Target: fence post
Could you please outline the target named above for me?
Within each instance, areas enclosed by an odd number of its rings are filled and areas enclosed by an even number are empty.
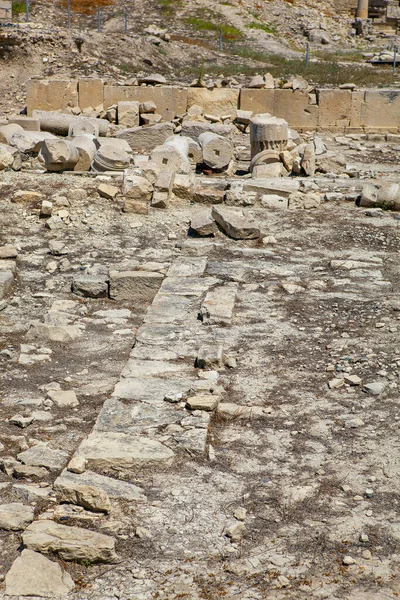
[[[124,33],[127,34],[128,28],[128,16],[126,12],[124,15]]]
[[[220,30],[219,39],[219,52],[222,52],[223,46],[223,42],[222,29]]]
[[[101,14],[100,7],[98,7],[97,24],[97,31],[100,32],[101,32]]]
[[[67,7],[67,24],[69,30],[71,27],[71,0],[68,0]]]
[[[26,18],[26,22],[29,22],[29,0],[25,0],[25,6]]]
[[[308,69],[309,63],[309,43],[307,42],[306,46],[306,50],[305,63],[306,69]]]

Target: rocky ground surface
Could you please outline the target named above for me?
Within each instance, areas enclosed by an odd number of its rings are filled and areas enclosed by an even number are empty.
[[[214,237],[198,238],[187,235],[194,207],[177,201],[166,210],[152,209],[148,215],[122,214],[119,196],[113,201],[98,197],[97,189],[106,176],[84,177],[63,174],[3,173],[1,182],[0,273],[0,344],[1,378],[0,473],[1,576],[3,597],[32,593],[23,583],[44,572],[50,588],[40,593],[57,599],[68,592],[75,600],[218,598],[251,600],[294,598],[382,599],[399,597],[398,508],[399,349],[399,213],[356,207],[355,202],[361,179],[381,174],[395,179],[396,137],[334,136],[323,140],[331,151],[342,153],[353,178],[329,175],[314,181],[327,191],[324,202],[311,210],[268,208],[257,202],[245,210],[261,231],[260,239],[232,240],[219,230]],[[39,216],[43,198],[53,200],[53,220]]]

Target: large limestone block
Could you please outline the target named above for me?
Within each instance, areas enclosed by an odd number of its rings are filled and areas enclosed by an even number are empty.
[[[211,132],[217,135],[224,137],[230,138],[233,130],[233,125],[226,125],[209,123],[192,121],[183,121],[181,135],[188,137],[195,141],[197,141],[200,135],[206,132]]]
[[[133,151],[142,150],[152,151],[157,146],[161,145],[174,133],[174,126],[170,123],[160,123],[155,125],[147,127],[142,127],[128,128],[118,132],[116,136],[119,139],[126,140]]]
[[[15,531],[22,530],[33,521],[34,515],[33,508],[20,503],[12,503],[8,504],[4,504],[0,505],[0,529]]]
[[[12,115],[8,117],[9,124],[15,124],[19,125],[26,131],[40,131],[40,124],[38,119],[24,115]]]
[[[221,206],[213,206],[212,211],[212,216],[218,224],[228,236],[234,239],[255,239],[260,237],[260,231],[256,224],[248,219],[243,213],[241,209],[230,208]]]
[[[162,274],[158,273],[141,271],[110,271],[110,297],[119,301],[128,301],[138,307],[151,303],[162,283],[164,278]]]
[[[361,112],[362,106],[364,102],[365,92],[363,91],[353,91],[351,97],[350,118],[350,122],[349,126],[352,128],[361,128],[363,125],[361,119]]]
[[[49,598],[53,599],[62,596],[66,596],[72,591],[75,586],[73,581],[69,574],[61,568],[59,564],[50,560],[38,553],[28,549],[24,549],[19,557],[14,562],[5,579],[7,596],[29,596]]]
[[[32,113],[35,109],[47,111],[64,110],[68,108],[78,107],[78,90],[77,81],[67,80],[60,80],[42,81],[32,80],[27,83],[27,115],[32,117]]]
[[[397,129],[400,125],[400,90],[387,90],[369,89],[365,91],[364,101],[361,107],[361,122],[363,127],[374,129]]]
[[[169,462],[173,458],[174,454],[172,450],[154,439],[122,433],[114,433],[94,431],[84,440],[78,450],[78,454],[84,457],[88,462],[90,468],[109,468],[127,467],[135,465],[139,465]]]
[[[72,325],[57,326],[38,323],[31,326],[27,334],[27,339],[42,339],[54,342],[64,343],[74,341],[82,336],[82,331],[78,326]]]
[[[350,125],[352,98],[352,93],[350,90],[332,89],[319,89],[317,93],[319,111],[318,126],[320,128],[344,129]]]
[[[91,511],[109,513],[111,509],[111,504],[108,495],[100,488],[90,485],[65,482],[58,482],[54,488],[57,494],[58,501],[62,503],[68,503],[83,507]]]
[[[273,115],[284,119],[288,122],[289,126],[298,129],[305,129],[316,130],[318,123],[318,105],[311,105],[308,94],[300,90],[282,89],[274,89],[274,106]]]
[[[157,113],[161,114],[164,121],[172,120],[176,115],[183,115],[187,109],[187,89],[170,86],[155,87],[151,86],[104,86],[104,108],[106,109],[120,101],[135,101],[142,103],[150,101],[154,102],[157,108]]]
[[[78,88],[79,106],[82,111],[86,109],[103,109],[103,82],[101,79],[93,78],[84,78],[78,80]]]
[[[249,89],[243,88],[240,92],[240,100],[239,98],[240,109],[244,111],[252,111],[254,115],[267,113],[274,114],[274,107],[275,89]]]
[[[57,554],[62,560],[71,561],[112,562],[116,561],[115,544],[115,539],[110,536],[99,533],[78,527],[70,527],[58,524],[53,521],[47,520],[42,520],[31,523],[22,535],[24,545],[29,549],[44,554]]]
[[[48,447],[46,442],[38,442],[36,445],[21,452],[17,456],[18,460],[24,464],[29,466],[40,467],[44,467],[52,471],[59,471],[64,467],[68,460],[68,454],[61,450],[56,450]]]
[[[193,88],[188,88],[187,95],[187,109],[194,105],[202,106],[203,110],[203,113],[218,116],[222,116],[231,114],[234,115],[238,107],[239,97],[239,89],[225,88],[216,88],[212,90],[209,90],[205,88]]]
[[[140,105],[138,101],[119,101],[117,110],[118,116],[118,124],[130,128],[139,126],[139,107]]]
[[[139,502],[146,502],[146,497],[142,488],[130,483],[117,479],[98,474],[90,470],[86,470],[79,474],[64,470],[62,474],[57,478],[54,484],[54,488],[56,491],[67,488],[72,489],[82,485],[89,486],[101,489],[109,498],[120,499]]]

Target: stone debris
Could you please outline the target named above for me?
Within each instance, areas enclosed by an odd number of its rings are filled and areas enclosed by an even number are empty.
[[[113,537],[78,527],[61,525],[49,520],[42,520],[33,522],[29,525],[22,535],[23,543],[27,549],[44,554],[55,554],[64,561],[88,561],[93,563],[100,562],[110,563],[117,561],[117,556],[115,552],[115,540]]]
[[[12,503],[10,504],[4,504],[0,505],[0,529],[15,531],[22,530],[33,521],[34,515],[34,511],[32,507],[19,503]]]
[[[217,206],[212,206],[212,216],[216,222],[229,237],[239,240],[242,239],[256,239],[260,237],[260,231],[256,224],[249,221],[247,219],[244,215],[242,210]]]
[[[14,562],[5,579],[6,587],[6,594],[9,596],[31,596],[48,598],[65,597],[74,589],[75,585],[70,575],[65,571],[61,567],[58,563],[50,560],[38,553],[28,549],[24,549],[21,554]]]

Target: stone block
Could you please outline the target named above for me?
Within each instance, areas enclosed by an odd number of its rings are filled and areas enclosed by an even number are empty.
[[[318,123],[318,114],[319,110],[318,106],[309,104],[310,100],[308,94],[300,90],[280,89],[274,90],[274,106],[273,115],[285,119],[288,123],[290,127],[301,130],[316,130]]]
[[[101,110],[103,109],[103,82],[101,79],[93,78],[84,78],[78,80],[78,104],[81,110],[89,109],[91,108]]]
[[[185,121],[182,125],[181,137],[182,136],[188,137],[195,141],[197,141],[200,135],[207,132],[210,132],[220,136],[230,138],[233,130],[233,125],[226,125],[209,123],[193,121]]]
[[[340,129],[344,129],[350,125],[352,98],[352,93],[350,90],[330,89],[321,89],[317,91],[318,97],[318,106],[319,110],[318,123],[318,128],[331,129],[335,130]]]
[[[362,128],[363,125],[361,119],[361,111],[364,101],[365,91],[353,91],[351,96],[350,117],[350,122],[349,127],[354,129],[357,128],[357,129]],[[348,132],[348,130],[345,131]]]
[[[135,271],[110,271],[110,297],[119,301],[127,301],[138,307],[142,307],[152,302],[160,287],[164,277],[162,274],[153,272]]]
[[[123,139],[127,141],[132,150],[144,150],[151,151],[157,146],[161,145],[174,133],[174,126],[170,123],[161,123],[147,127],[139,127],[124,129],[116,134],[117,139]]]
[[[225,115],[236,115],[239,99],[239,89],[225,88],[216,88],[212,90],[209,90],[205,88],[189,88],[187,91],[187,109],[194,105],[198,105],[202,107],[204,113],[209,113],[219,117]]]
[[[18,597],[32,596],[46,598],[64,597],[75,588],[73,580],[67,572],[63,570],[59,564],[51,561],[39,553],[24,549],[19,557],[14,562],[10,570],[6,576],[6,595]]]
[[[68,108],[78,107],[78,88],[77,81],[64,80],[40,81],[32,80],[27,83],[27,115],[31,116],[34,109],[48,111],[64,110]]]
[[[170,86],[155,87],[149,86],[104,86],[104,108],[106,109],[120,101],[135,101],[142,103],[153,101],[157,108],[157,113],[161,114],[164,121],[172,120],[176,115],[181,115],[185,113],[187,108],[187,89]]]
[[[15,124],[19,125],[26,131],[40,131],[40,124],[39,119],[22,115],[12,115],[8,117],[8,122],[11,124]]]
[[[118,101],[118,124],[127,127],[139,127],[139,108],[140,104],[136,101]]]
[[[363,127],[373,130],[380,129],[392,129],[397,130],[400,126],[400,90],[374,89],[365,90],[364,101],[361,106],[361,122]]]
[[[243,88],[240,93],[240,109],[244,111],[252,111],[254,115],[267,113],[274,114],[274,107],[275,89],[249,89]]]

